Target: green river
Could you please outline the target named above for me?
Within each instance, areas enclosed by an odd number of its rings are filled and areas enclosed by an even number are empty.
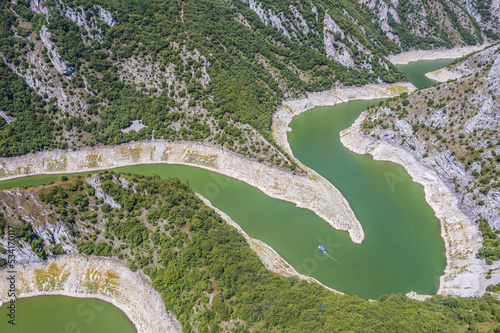
[[[319,107],[298,116],[292,121],[289,141],[295,156],[305,164],[314,169],[334,184],[345,196],[363,226],[365,238],[362,244],[354,244],[346,233],[335,230],[309,210],[301,209],[290,203],[270,198],[257,189],[234,179],[201,169],[187,166],[158,164],[132,166],[115,169],[115,171],[157,174],[163,177],[176,176],[188,183],[193,190],[203,195],[217,207],[229,215],[252,237],[260,239],[272,247],[301,273],[312,276],[326,285],[343,292],[368,299],[375,299],[384,294],[414,291],[420,294],[432,294],[436,292],[446,264],[444,244],[440,234],[439,222],[426,202],[422,186],[412,182],[410,177],[401,166],[388,162],[374,161],[371,156],[351,153],[340,143],[339,132],[351,125],[366,107],[379,102],[373,101],[354,101],[330,107]],[[18,300],[18,314],[20,323],[24,314],[34,313],[40,307],[49,312],[57,313],[53,325],[60,324],[59,316],[66,315],[79,325],[86,324],[85,317],[75,315],[75,308],[87,299],[74,299],[62,296],[51,296]],[[400,67],[418,88],[431,86],[434,82],[424,77],[424,73],[446,66],[452,60],[418,61]],[[34,185],[60,179],[61,174],[25,177],[0,183],[0,188]],[[133,330],[133,325],[126,319],[115,319],[125,326],[121,331]],[[111,332],[104,323],[101,327],[96,316],[92,324],[103,328],[91,332]],[[320,243],[328,250],[326,255],[317,250]],[[1,319],[0,332],[4,328],[7,320]],[[103,308],[114,308],[109,304],[101,302]],[[56,333],[60,327],[51,326]],[[63,306],[73,302],[74,306]]]
[[[15,327],[7,322],[6,306],[0,307],[0,332],[39,333],[132,333],[137,332],[133,324],[121,310],[108,303],[98,299],[80,298],[76,298],[61,296],[38,296],[36,297],[24,298],[16,300],[16,314]]]

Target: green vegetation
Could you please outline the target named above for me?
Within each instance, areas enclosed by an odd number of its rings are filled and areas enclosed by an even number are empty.
[[[5,234],[5,229],[7,222],[7,220],[5,218],[3,213],[0,213],[0,238],[4,236]]]
[[[483,236],[484,243],[482,247],[479,252],[479,257],[485,259],[487,263],[491,265],[494,261],[500,260],[500,237],[494,232],[492,230],[486,219],[479,219],[477,222],[479,223],[480,229]]]
[[[500,283],[494,285],[490,285],[485,289],[489,292],[495,292],[495,293],[500,291]]]
[[[56,244],[50,248],[50,252],[54,255],[64,254],[63,253],[65,252],[60,244]]]
[[[102,172],[99,174],[101,189],[122,207],[114,208],[95,196],[94,188],[85,184],[84,179],[72,179],[32,190],[54,208],[49,215],[54,221],[62,221],[67,225],[73,225],[82,232],[71,240],[77,244],[80,253],[118,257],[126,261],[132,270],[141,269],[151,277],[155,289],[162,293],[167,309],[172,310],[183,326],[183,331],[218,332],[232,318],[235,322],[230,331],[237,332],[259,331],[264,332],[288,331],[327,332],[357,331],[370,332],[392,331],[397,332],[460,331],[465,330],[480,331],[497,328],[500,317],[500,301],[488,294],[480,298],[467,298],[436,296],[425,302],[412,300],[403,295],[387,295],[372,303],[353,296],[336,294],[316,284],[280,276],[266,270],[256,255],[250,249],[244,238],[234,228],[230,227],[211,209],[204,205],[190,189],[176,178],[167,179],[151,176]],[[89,203],[87,210],[79,211],[76,206],[66,208],[64,201],[69,202],[77,196],[85,196]],[[87,224],[89,211],[98,215],[96,224]],[[50,199],[49,193],[57,193],[58,200]],[[26,223],[16,229],[28,230]]]
[[[47,258],[47,254],[45,250],[43,241],[33,230],[31,223],[25,221],[19,216],[16,218],[22,222],[22,224],[16,226],[14,230],[14,236],[25,241],[29,243],[32,249],[37,255],[43,259]]]
[[[421,48],[453,46],[451,32],[441,26],[426,2],[430,28],[435,28],[437,37],[420,37],[410,33],[413,24],[397,23],[390,14],[389,23],[399,37],[401,45],[388,38],[373,17],[373,11],[353,0],[315,0],[317,17],[308,1],[261,1],[263,7],[271,10],[283,20],[281,28],[265,24],[246,2],[234,0],[229,4],[222,1],[138,1],[130,2],[71,0],[62,2],[51,0],[40,1],[40,7],[48,9],[50,19],[29,9],[29,2],[0,0],[0,52],[6,61],[0,65],[2,110],[14,120],[9,124],[0,117],[0,156],[13,156],[46,149],[115,144],[154,137],[170,140],[202,140],[218,144],[250,157],[265,159],[278,164],[277,149],[260,149],[263,139],[241,129],[248,123],[273,145],[270,130],[272,114],[285,96],[297,97],[307,92],[329,89],[335,84],[360,85],[379,81],[392,82],[404,80],[404,75],[383,57],[412,47]],[[335,34],[335,43],[342,43],[352,56],[354,67],[348,68],[328,57],[325,52],[323,25],[326,12],[347,35]],[[469,44],[481,40],[480,29],[473,19],[475,37],[463,27],[453,10],[446,6],[443,13],[460,34],[460,39]],[[72,70],[64,76],[56,72],[52,53],[42,44],[40,33],[44,25],[50,33],[50,40],[56,47],[64,64]],[[63,15],[68,10],[83,11],[87,29]],[[410,1],[400,1],[397,11],[404,20],[415,10]],[[100,6],[109,11],[115,22],[110,26],[99,17]],[[135,120],[140,120],[145,127],[137,131],[121,132]],[[27,59],[28,54],[37,54],[47,70]],[[298,17],[302,17],[307,28],[304,32],[297,30]],[[38,94],[24,83],[18,74],[37,87]],[[477,7],[485,8],[486,0]],[[462,8],[458,2],[453,1],[453,5]],[[62,100],[62,94],[72,98]],[[231,122],[231,126],[224,126],[223,122]]]
[[[26,84],[23,79],[15,74],[2,62],[0,64],[0,92],[1,110],[16,120],[9,124],[0,118],[0,156],[6,157],[26,154],[32,152],[59,147],[53,140],[52,131],[58,129],[58,125],[55,123],[46,115],[47,111],[45,110],[46,102],[29,87]]]

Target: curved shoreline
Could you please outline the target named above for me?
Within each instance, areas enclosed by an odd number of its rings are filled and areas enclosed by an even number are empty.
[[[411,62],[425,60],[451,59],[460,58],[464,56],[473,52],[479,51],[491,45],[492,44],[482,44],[478,45],[457,47],[451,49],[447,49],[443,48],[442,49],[424,50],[418,50],[408,51],[393,55],[389,55],[387,58],[392,64],[397,65],[405,65]]]
[[[296,271],[294,267],[283,258],[270,246],[258,239],[252,238],[235,222],[226,214],[224,212],[213,206],[209,200],[198,194],[198,197],[208,206],[221,216],[222,219],[226,221],[227,224],[235,228],[244,236],[252,251],[256,253],[265,267],[272,272],[287,277],[296,277],[301,280],[305,280],[309,282],[314,282],[319,284],[325,288],[337,293],[345,294],[325,285],[316,279],[309,276],[306,276]]]
[[[272,122],[272,135],[277,144],[283,148],[295,161],[301,168],[307,171],[310,176],[320,181],[325,191],[329,193],[332,207],[336,210],[336,216],[347,216],[349,220],[347,222],[349,233],[353,242],[360,243],[364,238],[364,232],[360,223],[357,219],[349,204],[340,191],[336,188],[326,179],[314,170],[306,166],[294,156],[287,137],[287,132],[291,131],[289,125],[294,117],[317,106],[329,106],[354,100],[366,100],[382,98],[388,98],[400,95],[404,92],[409,93],[417,89],[414,85],[408,82],[403,83],[389,84],[372,84],[361,87],[343,87],[321,92],[310,93],[304,98],[289,100],[284,101],[273,115]],[[324,219],[324,216],[318,215]]]
[[[16,271],[16,286],[18,298],[22,298],[46,295],[61,295],[82,298],[96,298],[107,302],[122,310],[136,328],[138,333],[173,332],[182,332],[182,327],[174,315],[166,310],[161,295],[152,287],[150,279],[140,271],[132,272],[119,259],[79,255],[63,255],[56,257],[50,257],[47,261],[18,264],[11,270]],[[7,296],[8,284],[0,284],[0,306],[10,300]],[[0,278],[3,282],[10,274],[7,269],[1,269]]]
[[[160,293],[153,288],[150,279],[139,270],[135,272],[130,271],[122,261],[115,258],[70,254],[50,257],[47,261],[40,261],[16,264],[13,269],[0,269],[0,279],[4,280],[12,274],[8,271],[16,271],[16,289],[18,298],[52,295],[59,295],[78,298],[95,298],[107,302],[120,309],[134,325],[138,333],[177,332],[182,332],[182,328],[175,315],[166,310]],[[212,205],[210,201],[197,193],[200,199],[222,217],[228,225],[234,227],[243,235],[253,252],[255,252],[265,267],[272,272],[287,277],[294,277],[311,282],[315,282],[335,293],[343,293],[329,287],[314,278],[300,274],[270,246],[260,240],[249,237],[243,229],[226,214]],[[7,284],[0,284],[0,307],[5,303],[9,302]],[[98,287],[92,290],[87,287],[97,285]]]
[[[100,170],[142,164],[153,164],[157,163],[178,164],[197,167],[222,174],[244,182],[259,189],[270,197],[294,203],[299,207],[311,210],[337,230],[348,231],[353,242],[361,243],[364,236],[361,226],[347,202],[333,186],[324,178],[314,173],[300,175],[267,163],[260,163],[219,147],[195,142],[170,142],[161,140],[122,144],[118,146],[104,146],[93,148],[86,148],[76,151],[67,151],[57,150],[41,152],[12,158],[0,158],[0,180],[6,180],[29,175],[52,174],[59,174]]]
[[[149,141],[109,147],[88,148],[78,151],[58,151],[44,152],[12,158],[0,158],[0,181],[29,175],[80,172],[107,169],[130,165],[159,163],[178,164],[199,167],[235,178],[258,188],[269,196],[295,203],[299,207],[310,209],[337,229],[348,231],[353,241],[360,243],[364,237],[363,231],[347,202],[336,188],[319,174],[305,166],[293,156],[287,137],[288,126],[293,117],[316,106],[327,106],[358,99],[388,98],[399,95],[404,92],[411,92],[416,89],[411,83],[393,84],[377,84],[360,87],[347,87],[324,92],[310,94],[305,98],[286,101],[273,115],[273,138],[310,174],[306,176],[296,175],[265,163],[258,163],[224,149],[198,143],[186,142]],[[463,267],[451,267],[452,254],[449,247],[460,245],[449,241],[446,221],[442,216],[441,233],[446,245],[447,265],[445,274],[440,279],[439,293],[443,294],[476,295],[466,291],[460,279],[470,279]],[[250,238],[243,232],[250,246],[259,256],[267,269],[285,276],[295,276],[303,280],[305,278],[266,244]],[[327,209],[330,200],[336,203],[341,202],[345,220],[333,220],[337,216]],[[83,294],[79,297],[101,297],[88,294]],[[307,280],[322,284],[314,279],[305,276]],[[429,202],[426,190],[426,199],[437,214],[435,207]],[[329,216],[320,212],[326,207]],[[299,198],[309,197],[301,203]],[[113,304],[112,299],[103,299]],[[252,173],[249,177],[248,164]],[[453,263],[460,265],[460,259]],[[276,181],[277,173],[281,182]],[[403,165],[412,176],[407,167]]]
[[[425,76],[430,79],[441,83],[446,82],[450,80],[457,80],[465,76],[473,74],[474,72],[467,69],[464,65],[470,60],[474,59],[475,55],[471,56],[473,57],[467,59],[460,63],[455,64],[430,72],[426,73]],[[488,54],[488,52],[494,52],[499,49],[500,43],[495,44],[483,45],[485,46],[482,52],[476,52],[479,54]],[[493,53],[489,53],[490,55]]]
[[[431,206],[440,222],[441,236],[444,241],[447,262],[444,275],[440,276],[440,282],[437,294],[446,295],[471,296],[479,296],[483,294],[488,283],[485,276],[489,269],[484,262],[475,256],[482,245],[482,237],[477,226],[459,209],[459,202],[457,198],[435,171],[418,162],[412,154],[401,147],[395,146],[385,141],[366,136],[361,131],[363,122],[368,115],[365,110],[350,127],[341,132],[340,137],[342,144],[355,153],[372,155],[374,159],[388,161],[402,165],[414,181],[423,186],[427,203]],[[418,297],[418,295],[409,295],[411,296]]]

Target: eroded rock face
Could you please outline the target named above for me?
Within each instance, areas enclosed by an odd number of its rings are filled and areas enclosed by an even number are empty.
[[[42,238],[46,244],[50,244],[55,243],[60,244],[65,252],[69,254],[77,254],[78,250],[75,244],[63,241],[66,239],[71,239],[69,231],[65,225],[61,221],[53,224],[45,224],[33,227],[34,232]]]
[[[372,70],[372,66],[369,62],[373,60],[373,55],[371,51],[364,46],[358,39],[342,29],[326,11],[324,18],[323,25],[323,42],[327,56],[345,66],[350,68],[367,69],[371,72]],[[362,26],[344,10],[343,14],[363,31],[364,31],[364,27]],[[356,60],[357,58],[353,54],[361,54],[366,56],[365,60]],[[382,66],[387,69],[387,65],[378,58],[378,63]]]
[[[400,20],[396,10],[384,1],[382,0],[358,0],[358,2],[362,4],[366,4],[369,9],[374,10],[378,13],[378,18],[380,23],[381,29],[385,32],[392,31],[392,29],[388,23],[389,15],[398,23],[400,23]],[[396,7],[399,5],[398,1],[393,1],[392,4]]]
[[[101,181],[97,175],[93,175],[87,179],[86,180],[87,184],[91,185],[95,190],[95,195],[97,198],[101,198],[105,201],[102,202],[109,204],[112,208],[120,209],[121,205],[117,202],[109,195],[105,193],[102,189],[101,185]]]
[[[491,8],[491,12],[494,17],[496,17],[498,23],[499,20],[500,22],[500,0],[493,0],[492,3]]]
[[[292,12],[294,16],[295,21],[295,25],[291,25],[293,29],[296,30],[295,26],[298,28],[301,28],[302,34],[307,35],[310,30],[310,29],[306,21],[303,17],[302,15],[294,6],[290,5],[289,7]]]
[[[497,56],[491,68],[487,77],[487,81],[489,82],[489,87],[493,92],[496,95],[500,95],[500,56]]]
[[[483,242],[476,221],[480,219],[486,219],[494,231],[500,229],[500,199],[498,179],[499,166],[497,160],[500,123],[500,51],[498,45],[474,54],[464,62],[451,65],[447,70],[461,75],[459,79],[420,91],[407,97],[406,101],[402,98],[383,107],[371,109],[357,122],[358,128],[352,127],[343,142],[356,152],[369,153],[379,159],[396,161],[414,172],[409,174],[426,188],[426,197],[445,227],[454,219],[458,225],[450,225],[442,230],[452,241],[446,241],[447,251],[460,251],[461,255],[448,255],[450,262],[464,260],[455,266],[464,268],[464,272],[453,271],[453,267],[447,267],[445,276],[442,280],[442,293],[456,293],[463,295],[478,295],[484,293],[486,285],[495,284],[499,276],[494,277],[495,281],[487,281],[484,276],[488,270],[500,266],[500,261],[488,266],[475,257]],[[435,195],[440,191],[447,192],[445,204],[453,202],[453,210],[439,205],[439,198],[435,196],[436,202],[430,199],[431,195]],[[462,226],[466,226],[470,232],[460,234]],[[477,234],[471,234],[475,228]]]
[[[112,16],[110,12],[104,9],[100,6],[97,6],[98,10],[98,14],[100,19],[104,21],[108,25],[113,27],[115,25],[115,21]]]
[[[247,3],[248,3],[250,8],[256,13],[265,25],[270,25],[276,28],[281,31],[284,36],[290,38],[290,33],[285,27],[283,23],[285,20],[283,13],[276,13],[270,9],[266,11],[263,7],[261,3],[259,3],[255,0],[242,0]]]
[[[481,3],[475,0],[457,0],[478,23],[486,28],[490,29],[494,32],[500,32],[500,0],[491,0],[489,8],[484,8],[481,10],[479,9],[479,5],[485,5],[489,3],[487,2]],[[489,12],[489,15],[484,15],[485,12]]]
[[[26,263],[39,261],[40,259],[37,254],[32,251],[30,245],[26,242],[20,239],[17,245],[16,243],[13,248],[11,244],[5,239],[0,239],[0,245],[5,249],[12,250],[15,254],[15,258],[16,262],[21,263]],[[8,254],[0,254],[0,258],[8,260]],[[0,272],[2,271],[0,268]]]
[[[326,54],[336,61],[347,67],[355,67],[356,65],[352,54],[352,50],[345,44],[347,43],[354,46],[357,51],[368,56],[368,59],[372,59],[372,53],[367,49],[357,40],[344,32],[336,22],[332,19],[328,13],[325,13],[323,28],[323,32],[324,38],[323,38]],[[371,65],[365,61],[361,64],[357,64],[359,68],[366,68],[371,69]],[[347,17],[348,13],[344,13]]]
[[[100,5],[96,5],[86,11],[82,6],[71,6],[60,0],[59,0],[58,7],[59,13],[65,16],[74,22],[80,27],[83,27],[88,34],[82,38],[86,44],[91,40],[97,40],[98,42],[102,42],[102,30],[99,21],[102,21],[111,27],[115,25],[115,21],[110,12],[104,9]]]
[[[311,12],[316,15],[315,16],[316,21],[318,21],[318,10],[312,3],[311,6]]]
[[[2,110],[0,110],[0,117],[2,117],[8,125],[9,124],[13,122],[16,119],[8,115]]]
[[[70,76],[74,74],[74,69],[72,69],[68,63],[59,55],[57,47],[50,40],[51,33],[44,25],[40,31],[40,37],[48,52],[52,63],[59,73],[66,76]]]
[[[34,12],[39,14],[43,14],[48,15],[49,11],[50,10],[46,7],[45,7],[42,5],[40,0],[31,0],[30,5],[30,9]]]
[[[399,37],[394,32],[392,28],[389,24],[389,17],[397,23],[401,23],[399,16],[394,8],[397,8],[399,4],[398,0],[393,0],[390,5],[386,2],[382,0],[358,0],[358,3],[365,5],[376,15],[373,21],[378,21],[382,30],[388,38],[394,41],[399,45]]]

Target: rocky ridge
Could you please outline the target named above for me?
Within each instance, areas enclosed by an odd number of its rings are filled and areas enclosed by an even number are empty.
[[[366,136],[362,132],[362,125],[367,115],[366,111],[355,122],[352,126],[341,132],[341,142],[350,150],[359,154],[370,154],[377,160],[389,161],[402,165],[410,175],[414,181],[424,186],[426,200],[434,211],[441,224],[441,234],[445,243],[447,262],[445,273],[440,279],[438,294],[444,295],[479,296],[483,294],[489,284],[500,282],[500,274],[494,274],[491,279],[486,279],[489,269],[496,270],[500,268],[500,262],[492,266],[487,266],[484,261],[477,258],[477,254],[482,244],[482,238],[476,224],[462,212],[459,201],[443,180],[441,175],[431,168],[419,162],[412,153],[397,145]],[[418,295],[408,295],[418,298]]]
[[[389,104],[371,112],[364,125],[364,133],[371,136],[379,137],[393,144],[401,145],[412,152],[422,163],[435,169],[459,196],[461,208],[473,220],[483,217],[496,229],[500,228],[499,209],[496,204],[496,192],[497,166],[493,160],[497,154],[498,128],[498,98],[500,91],[498,80],[500,73],[499,46],[494,46],[471,56],[463,62],[451,65],[449,71],[464,77],[422,91],[420,95],[409,96],[406,108],[401,104]],[[394,126],[386,121],[392,119]]]
[[[423,185],[426,193],[426,199],[434,210],[442,225],[442,236],[445,241],[448,262],[445,275],[441,279],[439,293],[468,296],[484,294],[487,285],[500,282],[499,262],[489,261],[488,265],[477,256],[482,252],[483,240],[476,221],[484,218],[494,231],[499,229],[498,182],[498,164],[493,161],[498,151],[498,106],[500,67],[500,56],[497,45],[471,55],[449,67],[448,71],[460,77],[439,85],[388,101],[363,113],[351,128],[342,133],[342,142],[350,149],[359,153],[373,155],[375,159],[389,160],[403,165],[415,180]]]

